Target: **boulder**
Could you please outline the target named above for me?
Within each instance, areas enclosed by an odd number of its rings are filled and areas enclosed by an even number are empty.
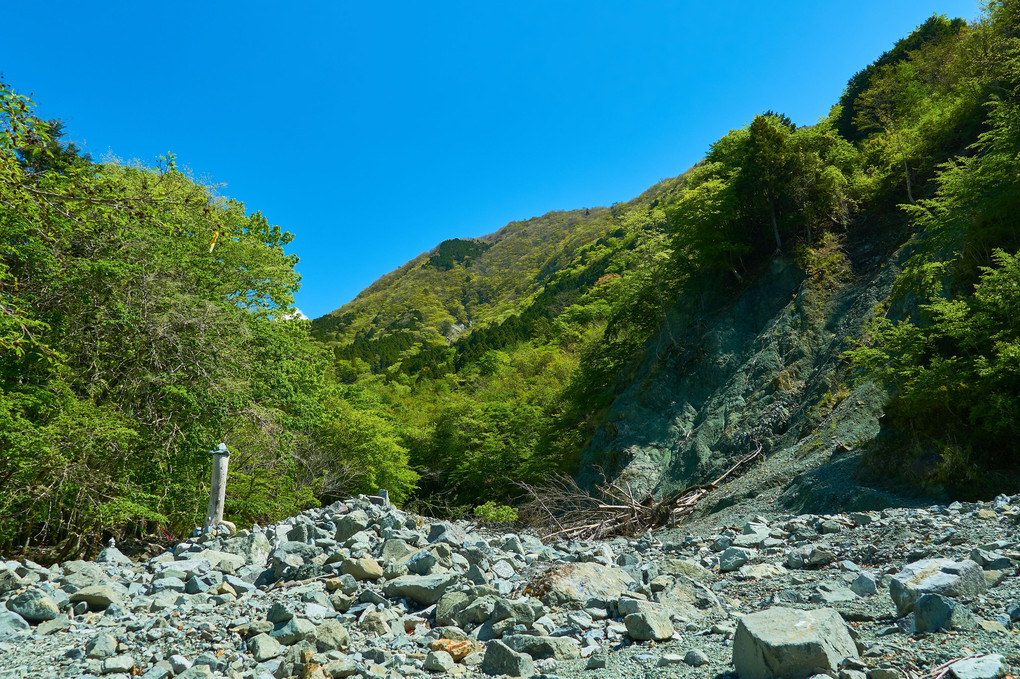
[[[96,558],[97,563],[109,564],[128,565],[134,562],[115,547],[110,546],[103,549]]]
[[[627,572],[619,568],[588,562],[563,564],[548,571],[529,586],[531,590],[543,594],[542,600],[546,605],[553,606],[582,607],[589,599],[613,600],[629,590],[634,580]]]
[[[913,610],[915,603],[920,596],[927,593],[939,594],[949,598],[977,596],[985,592],[987,587],[982,568],[976,562],[968,560],[957,562],[947,559],[927,559],[908,564],[897,574],[893,577],[889,584],[889,592],[900,616],[905,615]]]
[[[341,573],[350,575],[359,581],[370,580],[377,580],[383,576],[383,568],[376,560],[369,556],[362,556],[361,558],[355,559],[345,559],[341,565]]]
[[[569,637],[554,637],[534,636],[525,634],[505,635],[502,640],[508,647],[520,653],[526,653],[534,659],[552,658],[558,660],[565,660],[580,658],[580,645],[576,640]]]
[[[831,609],[801,610],[776,607],[741,617],[738,623],[733,644],[733,663],[740,679],[805,679],[815,674],[817,670],[837,672],[839,663],[848,657],[858,657],[858,651],[846,624],[838,613]]]
[[[247,647],[251,653],[256,662],[261,663],[276,657],[283,653],[284,649],[280,642],[268,634],[262,633],[248,640]]]
[[[1008,668],[1005,664],[1003,656],[998,654],[991,654],[980,657],[963,659],[949,666],[949,673],[956,679],[1000,679],[1007,674]]]
[[[343,517],[337,524],[337,530],[335,534],[335,540],[339,543],[344,543],[358,533],[366,530],[370,524],[368,515],[363,510],[356,510]]]
[[[719,555],[719,570],[722,572],[728,572],[737,570],[749,562],[757,553],[753,550],[740,547],[731,546],[722,551]]]
[[[491,675],[508,675],[512,677],[531,677],[535,672],[534,664],[532,658],[526,654],[517,652],[499,640],[493,640],[488,643],[481,666],[482,671]]]
[[[914,633],[924,633],[977,628],[977,623],[972,614],[962,605],[941,595],[928,593],[920,596],[914,604]]]
[[[451,655],[444,651],[440,650],[438,651],[430,651],[426,657],[423,667],[426,671],[435,672],[448,672],[453,669],[455,663]]]
[[[121,599],[120,593],[110,585],[93,585],[81,589],[70,595],[69,599],[71,603],[85,602],[89,610],[96,611],[104,610],[112,604],[120,603]]]
[[[637,641],[662,641],[672,637],[674,630],[669,615],[663,611],[655,610],[646,610],[640,612],[627,615],[624,620],[628,636]]]
[[[316,627],[315,634],[317,651],[326,652],[340,650],[346,650],[350,642],[349,634],[346,628],[337,619],[328,619]]]
[[[403,597],[414,601],[420,605],[427,606],[437,603],[445,591],[456,582],[457,578],[456,574],[437,574],[424,576],[412,575],[402,576],[386,582],[383,589],[386,596]]]
[[[35,588],[29,588],[7,601],[6,605],[8,609],[19,615],[30,623],[39,623],[55,619],[60,613],[59,608],[52,598],[42,591]]]
[[[224,573],[228,573],[232,574],[241,568],[246,565],[246,557],[240,555],[222,551],[214,550],[203,550],[194,557],[198,559],[203,559],[209,562],[214,570]]]
[[[30,625],[26,620],[16,613],[12,611],[0,611],[0,641],[6,638],[31,629]]]
[[[439,522],[431,525],[428,537],[428,543],[442,542],[459,547],[468,541],[468,535],[462,528],[450,522]]]

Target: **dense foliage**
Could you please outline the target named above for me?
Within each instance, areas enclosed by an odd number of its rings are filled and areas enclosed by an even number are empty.
[[[965,153],[939,167],[935,194],[908,208],[919,232],[899,282],[899,296],[892,310],[900,310],[898,321],[886,316],[876,323],[869,338],[852,355],[867,377],[878,378],[896,389],[888,411],[890,425],[901,430],[907,459],[928,459],[934,478],[974,496],[1012,476],[1018,464],[1013,451],[1020,429],[1020,258],[1020,235],[1016,227],[1020,204],[1020,5],[1013,2],[993,3],[988,22],[965,41],[966,59],[978,57],[979,68],[961,73],[959,86],[980,94],[985,115],[984,130]]]
[[[102,530],[182,533],[200,522],[208,495],[209,449],[222,440],[233,450],[227,513],[238,521],[273,519],[318,501],[336,473],[323,473],[321,459],[339,456],[350,470],[346,489],[369,488],[387,476],[360,463],[382,440],[387,469],[399,464],[393,444],[378,421],[347,422],[339,429],[327,353],[309,339],[306,322],[293,319],[292,300],[300,279],[283,248],[292,237],[235,201],[220,199],[176,169],[172,156],[154,169],[94,163],[60,138],[60,124],[33,119],[29,101],[4,84],[0,93],[0,549],[35,544],[67,555],[77,552]],[[414,486],[414,473],[403,468],[391,485],[399,496]],[[355,461],[346,458],[352,440],[357,442]]]

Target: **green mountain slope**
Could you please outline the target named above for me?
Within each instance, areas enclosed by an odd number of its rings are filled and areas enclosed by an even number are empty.
[[[1001,101],[1017,80],[1017,3],[1001,2],[977,25],[935,16],[854,77],[828,117],[811,127],[797,127],[781,114],[767,112],[713,144],[703,162],[629,202],[598,210],[551,213],[473,241],[448,241],[376,282],[352,303],[313,323],[315,336],[330,343],[349,394],[382,413],[397,431],[421,477],[419,499],[460,505],[519,494],[514,482],[538,480],[559,469],[592,483],[604,472],[658,494],[709,479],[760,443],[769,460],[785,460],[774,486],[851,450],[873,466],[910,470],[915,459],[934,453],[923,481],[951,489],[954,469],[969,465],[974,479],[1003,460],[983,452],[960,452],[911,399],[930,405],[939,385],[918,385],[916,373],[888,367],[905,354],[923,370],[932,349],[903,347],[925,334],[873,330],[881,318],[924,324],[926,316],[943,323],[941,342],[960,334],[946,326],[952,310],[925,307],[940,282],[949,296],[970,295],[984,265],[1011,265],[993,249],[1016,247],[1007,229],[946,225],[946,187],[976,156],[995,151],[1007,167],[1011,118]],[[1001,394],[993,409],[1007,432],[1015,421]],[[903,446],[902,433],[925,428],[927,440]],[[985,301],[974,313],[998,318]],[[984,138],[1002,128],[997,146]]]

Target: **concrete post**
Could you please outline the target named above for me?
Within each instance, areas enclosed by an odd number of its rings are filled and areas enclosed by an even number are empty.
[[[220,443],[214,450],[208,451],[213,457],[213,467],[209,502],[202,530],[203,533],[210,532],[223,521],[223,517],[229,456],[229,452],[224,443]]]

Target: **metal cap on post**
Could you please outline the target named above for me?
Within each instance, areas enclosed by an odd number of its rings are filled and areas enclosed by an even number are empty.
[[[216,448],[208,452],[213,458],[213,467],[209,502],[206,515],[203,524],[202,533],[212,532],[223,520],[227,474],[230,453],[224,443],[219,443]]]

